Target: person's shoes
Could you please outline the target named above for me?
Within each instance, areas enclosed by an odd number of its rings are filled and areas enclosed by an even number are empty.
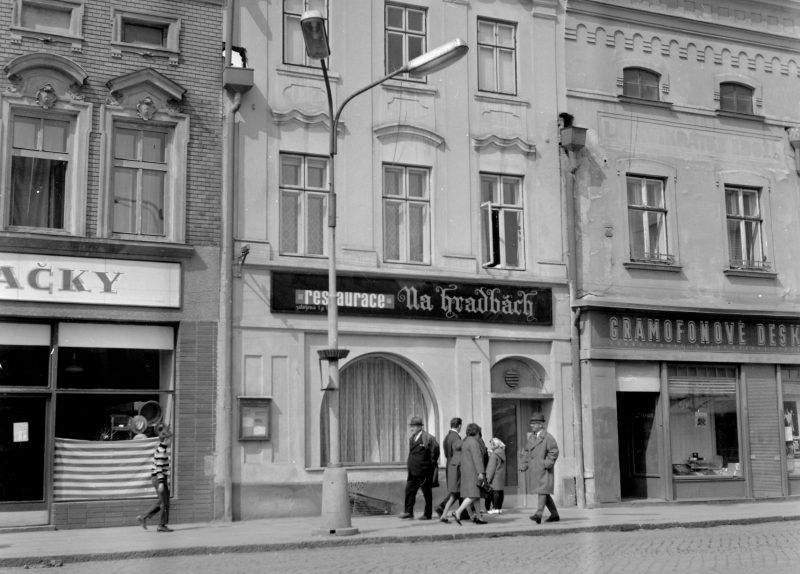
[[[451,512],[451,516],[459,526],[463,526],[462,525],[459,515],[455,512]]]
[[[542,515],[538,513],[536,513],[529,518],[534,521],[538,524],[541,524],[542,519]]]
[[[143,515],[139,515],[137,516],[136,517],[136,521],[140,524],[143,529],[147,530],[146,519]]]
[[[450,522],[448,518],[444,517],[440,517],[439,520],[439,521],[444,523],[448,523]]]
[[[423,516],[425,515],[418,517],[418,520],[430,520],[433,518],[430,516]]]
[[[158,532],[173,532],[173,530],[166,525],[159,525],[157,529]]]
[[[472,518],[472,522],[476,524],[487,524],[487,521],[486,521],[482,519],[478,516],[476,514],[476,516]]]
[[[434,509],[434,511],[437,515],[437,517],[441,518],[444,514],[444,508],[442,507],[438,507]]]
[[[492,509],[486,512],[489,514],[499,514],[500,512],[500,510],[496,509]]]
[[[552,514],[544,521],[547,522],[556,522],[560,521],[560,517],[558,514],[552,515]]]
[[[411,519],[413,518],[413,514],[405,512],[400,515],[399,516],[400,519]]]

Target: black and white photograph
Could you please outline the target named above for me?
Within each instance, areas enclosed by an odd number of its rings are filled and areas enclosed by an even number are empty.
[[[70,574],[409,573],[796,573],[800,562],[800,0],[0,0],[0,572],[50,571]]]

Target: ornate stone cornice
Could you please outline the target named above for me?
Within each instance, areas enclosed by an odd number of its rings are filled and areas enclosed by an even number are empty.
[[[490,147],[495,147],[501,149],[515,148],[520,152],[526,155],[533,155],[537,152],[535,144],[527,142],[520,137],[504,137],[493,134],[489,135],[472,137],[473,144],[473,148],[477,151]]]
[[[374,130],[376,137],[381,140],[391,137],[403,137],[422,140],[436,147],[442,146],[445,142],[444,137],[429,129],[404,123],[392,123],[376,127]]]
[[[77,88],[85,85],[88,75],[80,65],[65,57],[56,54],[34,53],[17,57],[7,64],[4,68],[7,77],[11,82],[18,81],[28,71],[36,69],[45,69],[52,70],[56,72],[67,79],[69,84]]]
[[[112,94],[122,94],[134,88],[147,85],[151,86],[160,92],[165,99],[180,102],[186,92],[185,88],[152,68],[145,68],[111,79],[106,84]]]
[[[276,125],[282,125],[294,122],[309,126],[323,126],[328,129],[330,125],[330,119],[327,112],[307,112],[297,108],[280,110],[276,109],[271,110],[273,120]],[[339,125],[340,130],[342,122],[340,120]]]

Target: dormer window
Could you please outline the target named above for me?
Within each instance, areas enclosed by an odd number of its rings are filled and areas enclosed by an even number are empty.
[[[659,101],[659,89],[660,75],[647,69],[631,67],[623,70],[623,95],[626,97],[655,101]]]
[[[720,84],[720,110],[745,114],[753,114],[753,103],[754,89],[749,86],[743,84],[732,82],[725,82]]]

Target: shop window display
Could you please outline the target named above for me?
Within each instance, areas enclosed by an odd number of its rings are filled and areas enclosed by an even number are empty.
[[[798,410],[800,406],[800,367],[783,367],[782,372],[783,402],[783,438],[785,443],[787,463],[787,471],[790,477],[800,477],[800,428]]]
[[[49,347],[45,346],[21,345],[0,345],[0,386],[44,387],[48,386],[48,367]]]
[[[670,439],[673,476],[726,478],[741,477],[742,471],[739,453],[736,384],[735,379],[707,379],[703,380],[669,380],[670,408]]]

